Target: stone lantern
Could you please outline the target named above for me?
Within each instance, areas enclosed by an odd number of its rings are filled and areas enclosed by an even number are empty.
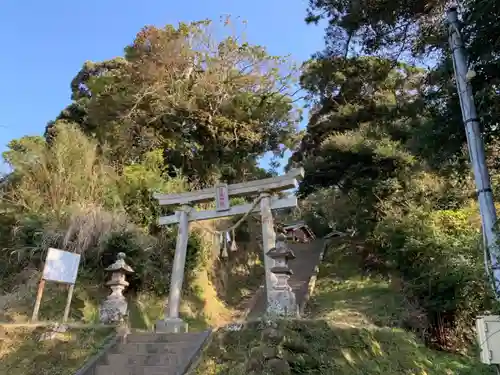
[[[101,305],[100,310],[100,322],[106,324],[123,322],[128,315],[128,306],[127,301],[123,294],[124,289],[130,284],[126,280],[126,275],[134,273],[133,269],[125,263],[125,254],[120,252],[117,256],[117,261],[104,270],[107,272],[111,273],[111,278],[106,282],[106,286],[109,286],[112,292]]]
[[[275,264],[271,271],[274,275],[276,280],[270,292],[269,291],[267,313],[270,315],[298,317],[298,307],[295,294],[290,286],[289,287],[288,280],[293,273],[288,265],[288,261],[295,259],[295,255],[286,243],[286,235],[281,233],[277,236],[276,247],[270,250],[267,255],[274,260]]]

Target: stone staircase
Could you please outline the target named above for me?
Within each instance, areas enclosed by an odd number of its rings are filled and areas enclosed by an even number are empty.
[[[128,335],[105,351],[103,355],[84,371],[79,371],[77,375],[183,375],[190,370],[210,337],[211,330],[198,333],[145,333],[135,332]],[[306,303],[310,281],[319,263],[324,244],[324,240],[316,240],[307,244],[289,244],[297,258],[289,264],[294,273],[288,282],[296,294],[297,302],[301,308]],[[266,296],[265,289],[256,294],[252,300],[246,320],[254,320],[262,316],[266,310]]]
[[[184,375],[196,358],[210,334],[210,330],[199,333],[180,333],[174,334],[152,333],[134,333],[130,334],[107,352],[102,363],[95,367],[94,375]]]

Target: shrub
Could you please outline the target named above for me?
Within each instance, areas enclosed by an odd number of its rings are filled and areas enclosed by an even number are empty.
[[[428,332],[428,339],[442,348],[451,349],[461,348],[471,343],[473,339],[472,324],[476,316],[490,306],[490,295],[485,278],[480,248],[478,231],[470,225],[467,213],[463,210],[428,212],[416,211],[400,220],[390,216],[379,223],[371,239],[378,251],[378,255],[386,262],[391,270],[399,275],[403,282],[403,289],[408,298],[417,301],[420,307],[426,312],[429,323]]]

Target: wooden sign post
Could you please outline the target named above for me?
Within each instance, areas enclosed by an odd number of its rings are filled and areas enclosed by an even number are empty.
[[[272,289],[272,276],[271,269],[275,262],[265,254],[275,246],[275,235],[273,227],[272,209],[277,209],[297,207],[297,198],[293,196],[282,198],[271,197],[273,193],[297,187],[298,183],[297,178],[302,177],[304,173],[303,168],[292,170],[282,176],[228,185],[224,184],[216,185],[214,192],[214,187],[196,191],[177,194],[153,194],[161,206],[178,205],[182,207],[175,214],[159,218],[159,225],[179,224],[178,234],[171,277],[170,292],[168,302],[168,308],[165,312],[165,320],[157,323],[156,331],[178,332],[185,329],[185,325],[179,317],[179,313],[189,230],[189,222],[196,221],[215,219],[245,214],[249,212],[260,212],[262,216],[262,225],[263,245],[266,275],[266,290]],[[260,196],[260,207],[253,204],[246,204],[230,207],[229,197]],[[212,201],[216,199],[216,210],[197,211],[193,209],[192,204]]]
[[[37,322],[42,298],[46,281],[50,281],[69,285],[67,299],[62,322],[66,323],[69,315],[70,307],[74,290],[74,286],[76,281],[81,256],[78,254],[52,248],[49,248],[45,263],[41,280],[39,285],[32,317],[32,322]]]

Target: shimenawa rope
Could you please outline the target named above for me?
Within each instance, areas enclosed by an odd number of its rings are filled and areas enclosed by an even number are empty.
[[[248,211],[233,225],[225,229],[219,230],[212,230],[205,227],[199,226],[198,227],[214,236],[214,242],[220,249],[220,239],[224,234],[228,235],[230,231],[232,235],[231,247],[231,251],[237,251],[237,245],[235,239],[235,230],[244,222],[257,206],[260,202],[263,197],[259,196],[253,201],[252,205]],[[223,258],[228,256],[227,247],[227,238],[223,237],[224,247],[222,253]]]

